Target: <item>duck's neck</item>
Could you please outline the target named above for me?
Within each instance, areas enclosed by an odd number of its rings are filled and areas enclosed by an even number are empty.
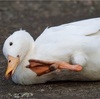
[[[35,46],[33,44],[29,51],[26,55],[23,61],[22,62],[23,65],[28,65],[29,63],[29,59],[33,59],[34,58],[35,50]]]
[[[13,74],[12,79],[15,83],[26,84],[31,84],[35,82],[34,78],[36,77],[36,73],[25,67],[29,64],[29,59],[33,59],[35,51],[35,46],[33,45],[27,54],[24,59],[19,65],[15,71],[14,76]]]

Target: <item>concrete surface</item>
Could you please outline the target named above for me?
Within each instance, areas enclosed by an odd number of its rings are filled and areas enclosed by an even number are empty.
[[[83,1],[85,0],[76,1],[78,0],[68,1],[47,1],[43,2],[42,0],[40,1],[21,1],[21,2],[18,0],[16,2],[14,1],[0,1],[0,50],[0,77],[0,99],[47,99],[100,99],[100,82],[70,82],[66,81],[62,82],[49,82],[45,84],[34,85],[28,86],[23,86],[14,84],[11,80],[6,80],[4,77],[5,72],[7,63],[2,53],[2,46],[5,39],[11,34],[15,31],[21,28],[26,30],[31,33],[32,36],[36,39],[47,26],[51,26],[63,24],[65,23],[87,18],[98,17],[100,16],[100,2],[98,1],[93,1],[89,0]]]

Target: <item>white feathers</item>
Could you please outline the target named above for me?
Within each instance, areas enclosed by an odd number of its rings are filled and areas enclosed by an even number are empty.
[[[70,34],[81,35],[89,35],[89,34],[97,32],[99,29],[100,31],[100,18],[94,18],[92,19],[88,19],[80,21],[70,23],[61,25],[59,26],[57,26],[49,28],[49,30],[51,30],[53,32],[60,32],[61,34],[61,32],[64,33]]]

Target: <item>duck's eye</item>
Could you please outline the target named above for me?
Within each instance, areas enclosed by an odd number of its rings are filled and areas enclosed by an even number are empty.
[[[8,44],[11,46],[14,44],[11,42]]]

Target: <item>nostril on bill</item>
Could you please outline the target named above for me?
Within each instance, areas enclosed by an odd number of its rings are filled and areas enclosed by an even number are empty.
[[[7,61],[10,63],[11,61],[12,60]]]
[[[19,57],[19,55],[16,56]]]

